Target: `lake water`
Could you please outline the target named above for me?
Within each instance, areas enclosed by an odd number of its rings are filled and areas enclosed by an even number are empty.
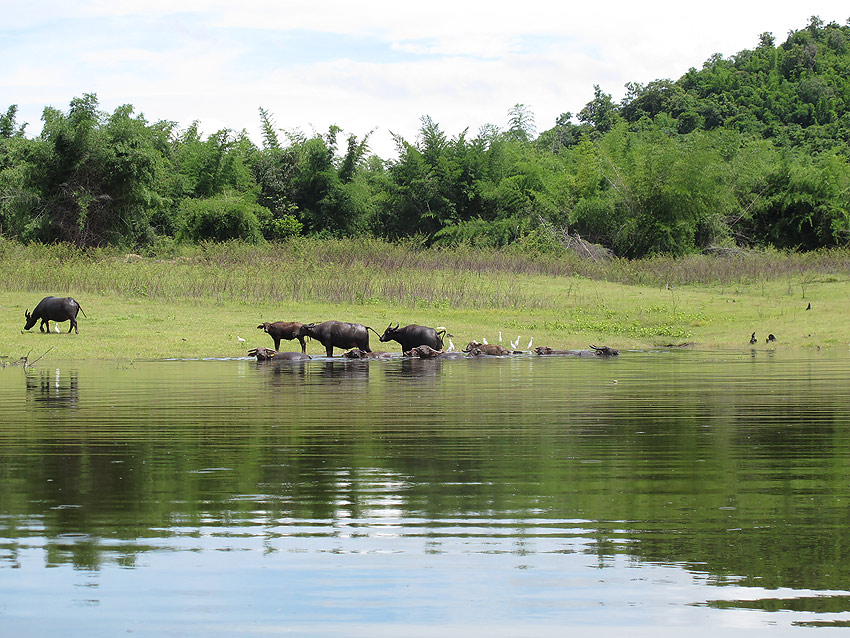
[[[613,359],[520,356],[460,361],[316,361],[262,365],[252,360],[63,363],[0,370],[0,633],[4,636],[565,636],[692,636],[789,634],[850,625],[850,356],[846,353],[729,352],[625,352]]]

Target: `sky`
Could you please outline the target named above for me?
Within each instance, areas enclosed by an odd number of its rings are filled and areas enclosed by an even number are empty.
[[[451,138],[467,129],[472,137],[486,124],[506,128],[511,107],[521,103],[533,114],[538,133],[551,128],[562,112],[578,113],[593,96],[595,84],[618,101],[625,96],[625,83],[677,78],[717,53],[728,56],[757,45],[760,33],[771,32],[780,44],[791,30],[805,29],[812,15],[846,26],[850,13],[846,0],[689,2],[613,0],[597,4],[585,0],[463,1],[332,1],[242,0],[31,0],[12,4],[6,0],[0,30],[0,110],[18,104],[18,123],[27,122],[26,134],[38,135],[44,106],[67,111],[71,99],[93,92],[105,112],[129,103],[150,122],[169,119],[184,129],[196,120],[205,136],[224,128],[246,131],[260,145],[260,106],[270,113],[277,128],[309,134],[336,125],[359,138],[370,133],[370,149],[386,160],[395,156],[394,134],[414,143],[423,116],[429,116]]]

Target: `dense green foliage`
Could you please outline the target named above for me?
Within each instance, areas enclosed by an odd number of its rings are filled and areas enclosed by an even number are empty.
[[[132,247],[161,242],[240,238],[251,242],[282,239],[302,234],[329,237],[365,235],[391,239],[412,237],[431,245],[466,244],[496,248],[515,243],[541,251],[561,248],[568,237],[578,235],[626,257],[662,254],[682,255],[717,246],[769,246],[806,249],[846,245],[850,236],[850,28],[812,18],[805,29],[793,31],[779,47],[770,33],[761,34],[757,47],[726,58],[716,55],[678,79],[627,85],[627,96],[618,104],[597,85],[593,99],[575,116],[565,112],[551,128],[537,135],[533,114],[521,103],[510,109],[506,129],[490,126],[449,136],[429,117],[424,115],[416,141],[396,137],[397,157],[385,161],[369,152],[369,136],[349,135],[341,146],[339,126],[312,135],[276,129],[271,114],[260,108],[263,140],[259,147],[243,133],[223,129],[203,139],[196,123],[181,131],[174,122],[149,122],[126,104],[110,114],[102,112],[93,93],[73,100],[67,113],[46,107],[42,134],[27,139],[13,104],[0,118],[0,235],[27,241],[68,241],[82,246],[116,244]]]

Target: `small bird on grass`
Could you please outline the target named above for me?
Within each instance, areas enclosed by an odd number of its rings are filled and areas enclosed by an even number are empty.
[[[239,343],[244,343],[246,340],[237,335],[237,339]]]
[[[752,345],[754,345],[757,343],[756,334],[754,331],[751,336],[750,342],[748,342]]]
[[[775,336],[771,333],[772,334],[769,334],[766,340],[766,344],[767,343],[773,342],[777,340]]]
[[[811,303],[808,303],[806,310],[811,310]]]

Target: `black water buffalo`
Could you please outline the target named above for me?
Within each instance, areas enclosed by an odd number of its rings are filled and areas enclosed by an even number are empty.
[[[509,354],[512,352],[501,345],[495,344],[482,344],[476,341],[471,341],[463,351],[470,356],[504,356]]]
[[[534,352],[539,355],[565,355],[583,357],[606,356],[619,356],[619,350],[605,346],[599,347],[591,345],[589,350],[556,350],[546,346],[537,347]]]
[[[341,356],[351,359],[389,359],[395,357],[391,353],[379,351],[377,352],[374,351],[370,352],[365,351],[359,348],[354,348],[347,351]]]
[[[443,337],[446,333],[445,328],[438,332],[435,328],[413,324],[400,328],[398,324],[393,328],[390,323],[386,330],[379,338],[381,342],[397,341],[401,346],[402,353],[421,345],[426,345],[436,350],[443,350]]]
[[[361,324],[336,321],[327,321],[318,324],[314,323],[302,325],[298,333],[299,337],[309,337],[317,340],[325,347],[327,356],[332,357],[334,347],[343,349],[358,348],[366,352],[370,352],[368,331],[370,328]]]
[[[303,336],[298,335],[302,325],[300,322],[288,322],[278,321],[273,323],[265,322],[256,327],[263,330],[274,339],[275,350],[280,349],[280,340],[291,340],[298,339],[301,345],[301,349],[302,353],[306,353],[306,342]]]
[[[40,318],[40,332],[50,332],[50,321],[59,322],[70,321],[69,334],[73,329],[77,335],[78,329],[76,317],[82,309],[77,301],[71,297],[61,298],[49,296],[42,299],[31,313],[27,310],[25,311],[26,323],[24,329],[29,331]],[[84,310],[82,315],[86,316]]]
[[[258,361],[291,361],[308,360],[312,358],[304,353],[292,352],[279,352],[263,347],[259,347],[249,351],[247,355],[256,357]]]

